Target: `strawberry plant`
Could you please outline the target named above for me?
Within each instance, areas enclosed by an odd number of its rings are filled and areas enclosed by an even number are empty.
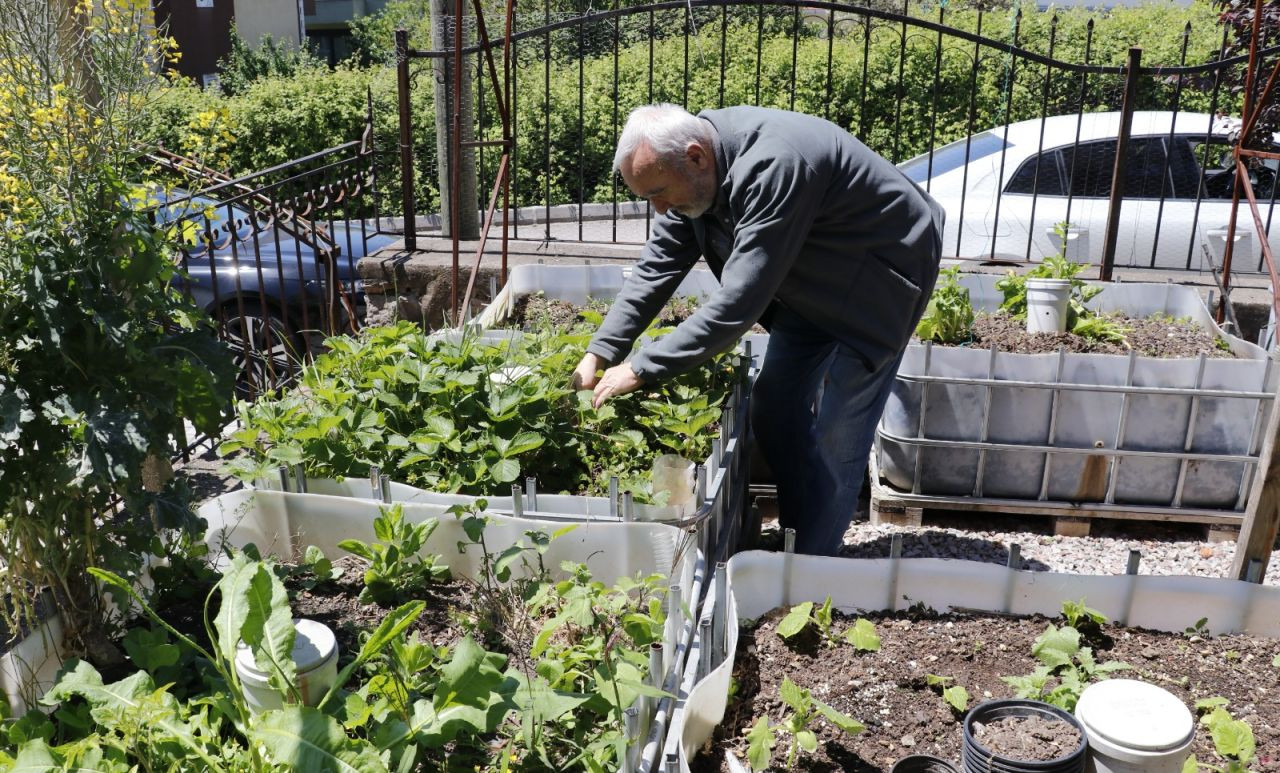
[[[725,400],[741,378],[736,356],[722,355],[699,369],[592,409],[587,394],[575,394],[569,387],[570,376],[588,343],[588,336],[545,330],[494,344],[470,334],[457,337],[427,336],[410,323],[364,330],[359,337],[330,338],[327,351],[303,372],[298,389],[239,406],[242,428],[220,447],[223,454],[241,453],[230,467],[244,478],[258,478],[281,464],[303,464],[308,475],[318,477],[365,476],[373,466],[410,484],[436,491],[486,495],[526,476],[537,476],[541,491],[603,494],[614,475],[642,501],[652,501],[647,480],[654,457],[671,450],[698,460],[709,455]]]

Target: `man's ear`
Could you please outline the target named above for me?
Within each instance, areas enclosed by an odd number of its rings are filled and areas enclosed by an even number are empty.
[[[689,163],[695,168],[701,170],[705,170],[710,162],[711,157],[706,148],[697,143],[690,143],[686,150],[686,157]]]

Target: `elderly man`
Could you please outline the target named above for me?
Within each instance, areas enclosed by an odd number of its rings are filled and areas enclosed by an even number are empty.
[[[574,372],[575,386],[594,389],[595,404],[692,368],[731,346],[759,320],[770,329],[770,341],[753,394],[753,430],[777,483],[781,526],[796,529],[798,552],[826,555],[837,553],[856,508],[873,434],[904,349],[927,304],[939,267],[943,214],[940,206],[892,165],[835,124],[814,117],[766,108],[734,107],[692,115],[675,105],[652,105],[633,110],[620,137],[614,163],[629,188],[658,211],[642,257]],[[720,279],[720,291],[672,333],[646,345],[627,362],[624,357],[701,255]]]

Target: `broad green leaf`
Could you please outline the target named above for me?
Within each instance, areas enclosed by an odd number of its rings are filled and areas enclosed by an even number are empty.
[[[500,483],[509,483],[518,479],[520,475],[521,466],[518,460],[509,458],[501,458],[492,463],[489,468],[490,474],[494,481]]]
[[[1224,708],[1216,708],[1205,723],[1209,727],[1215,748],[1220,754],[1246,764],[1253,760],[1255,750],[1255,738],[1250,725],[1242,720],[1234,719]]]
[[[513,669],[509,675],[517,681],[518,687],[514,695],[517,712],[531,712],[535,722],[552,722],[572,711],[591,699],[590,695],[555,690],[548,681],[536,674],[531,682],[523,673]]]
[[[493,566],[494,576],[501,582],[506,582],[510,577],[512,568],[515,563],[525,552],[526,548],[521,544],[516,544],[508,547],[499,554],[493,561]]]
[[[809,691],[799,687],[788,678],[784,676],[780,689],[780,696],[783,702],[797,712],[802,714],[809,713],[811,699]]]
[[[425,607],[425,601],[416,600],[402,605],[386,616],[365,642],[354,660],[341,671],[330,690],[319,703],[322,709],[338,688],[345,684],[355,670],[385,647],[394,639],[402,634],[421,614]]]
[[[493,730],[505,712],[495,714],[490,709],[506,700],[497,690],[505,678],[500,668],[505,664],[505,657],[499,654],[486,652],[467,635],[456,647],[452,658],[441,670],[440,682],[430,703],[423,701],[415,706],[414,729],[421,742],[434,748],[454,740],[461,733],[485,733]]]
[[[804,602],[793,607],[783,619],[778,623],[777,630],[778,635],[785,639],[791,638],[798,634],[808,625],[814,604],[810,602]]]
[[[251,647],[258,669],[269,675],[272,686],[291,700],[296,689],[296,665],[291,657],[296,634],[287,592],[279,578],[264,565],[252,578],[247,595],[249,613],[241,633],[243,640]]]
[[[267,458],[278,463],[293,465],[302,464],[305,459],[302,449],[298,446],[291,444],[273,446],[267,453]]]
[[[238,644],[242,637],[242,631],[252,612],[248,596],[250,587],[255,577],[262,568],[261,564],[242,552],[234,555],[218,584],[222,602],[213,624],[218,633],[218,651],[228,664],[234,663]],[[260,619],[255,626],[260,628],[263,623]]]
[[[53,752],[43,739],[36,739],[22,745],[19,750],[12,770],[16,773],[52,773],[63,770],[61,764],[54,756]]]
[[[535,432],[521,431],[516,434],[511,440],[506,450],[504,455],[509,456],[515,456],[538,448],[542,446],[544,442],[543,436]]]
[[[260,744],[271,761],[290,770],[305,771],[323,771],[337,773],[376,773],[387,770],[374,747],[365,742],[349,738],[336,720],[313,708],[302,706],[288,706],[282,710],[270,711],[258,716],[248,729],[251,742]]]
[[[816,750],[818,744],[816,735],[813,731],[807,730],[800,730],[795,736],[797,743],[805,752],[812,752]]]
[[[862,723],[835,709],[822,701],[814,699],[813,704],[822,716],[844,732],[853,735],[863,732],[866,728]]]
[[[957,713],[963,713],[967,709],[970,696],[966,688],[958,685],[956,686],[948,687],[943,690],[943,698]]]
[[[1051,668],[1057,668],[1071,665],[1073,659],[1080,650],[1079,633],[1076,629],[1066,626],[1059,628],[1049,625],[1043,633],[1035,641],[1032,652],[1040,661]]]
[[[345,539],[338,542],[338,547],[346,551],[366,560],[371,561],[375,560],[375,555],[366,544],[358,540],[350,539]]]
[[[129,632],[122,641],[123,647],[130,658],[139,668],[149,672],[168,666],[173,666],[178,662],[180,651],[178,646],[168,642],[167,634],[162,630],[151,630],[138,628]]]
[[[760,717],[748,733],[747,738],[749,743],[748,756],[748,761],[753,771],[763,771],[768,768],[776,742],[774,731],[772,730],[766,717]]]
[[[1184,762],[1180,773],[1197,773],[1199,768],[1199,764],[1195,755],[1190,755]]]
[[[858,618],[853,625],[844,633],[844,639],[860,651],[878,651],[881,646],[881,641],[876,631],[875,625],[871,621],[864,618]]]
[[[456,432],[455,424],[451,419],[446,416],[435,414],[431,414],[426,417],[425,422],[425,427],[428,432],[438,440],[445,440],[453,436]]]

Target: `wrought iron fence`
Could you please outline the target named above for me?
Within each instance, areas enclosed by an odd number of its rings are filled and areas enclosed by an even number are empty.
[[[1067,221],[1088,234],[1088,260],[1132,268],[1203,270],[1212,262],[1215,233],[1225,227],[1234,179],[1222,156],[1240,100],[1225,77],[1245,67],[1244,57],[1224,58],[1225,34],[1218,27],[1196,30],[1188,23],[1165,50],[1144,55],[1100,34],[1094,21],[1078,15],[1038,14],[941,4],[917,8],[907,0],[895,11],[829,2],[690,0],[553,15],[550,0],[542,12],[518,16],[511,43],[514,65],[501,82],[511,92],[511,236],[515,238],[619,242],[643,241],[650,216],[647,207],[635,205],[610,166],[616,138],[630,108],[657,101],[681,103],[693,111],[745,103],[799,110],[832,119],[901,167],[942,202],[948,213],[946,252],[961,258],[1033,261],[1054,251],[1052,227]],[[475,77],[472,131],[483,143],[465,151],[477,155],[481,191],[488,191],[497,171],[497,153],[490,148],[502,125],[485,69],[485,50],[468,31],[463,48],[467,77]],[[1258,166],[1255,182],[1268,232],[1275,212],[1275,164]],[[403,69],[431,66],[448,74],[453,45],[437,51],[405,51]],[[1257,244],[1244,259],[1238,243],[1235,272],[1265,270]]]
[[[214,319],[220,337],[232,347],[240,373],[236,394],[249,399],[289,383],[326,336],[357,330],[363,320],[364,292],[355,264],[362,257],[392,243],[397,237],[381,232],[373,191],[376,183],[369,129],[363,138],[236,179],[191,160],[161,151],[151,159],[168,174],[171,187],[155,195],[151,216],[158,225],[172,228],[179,241],[181,270],[173,282]]]

